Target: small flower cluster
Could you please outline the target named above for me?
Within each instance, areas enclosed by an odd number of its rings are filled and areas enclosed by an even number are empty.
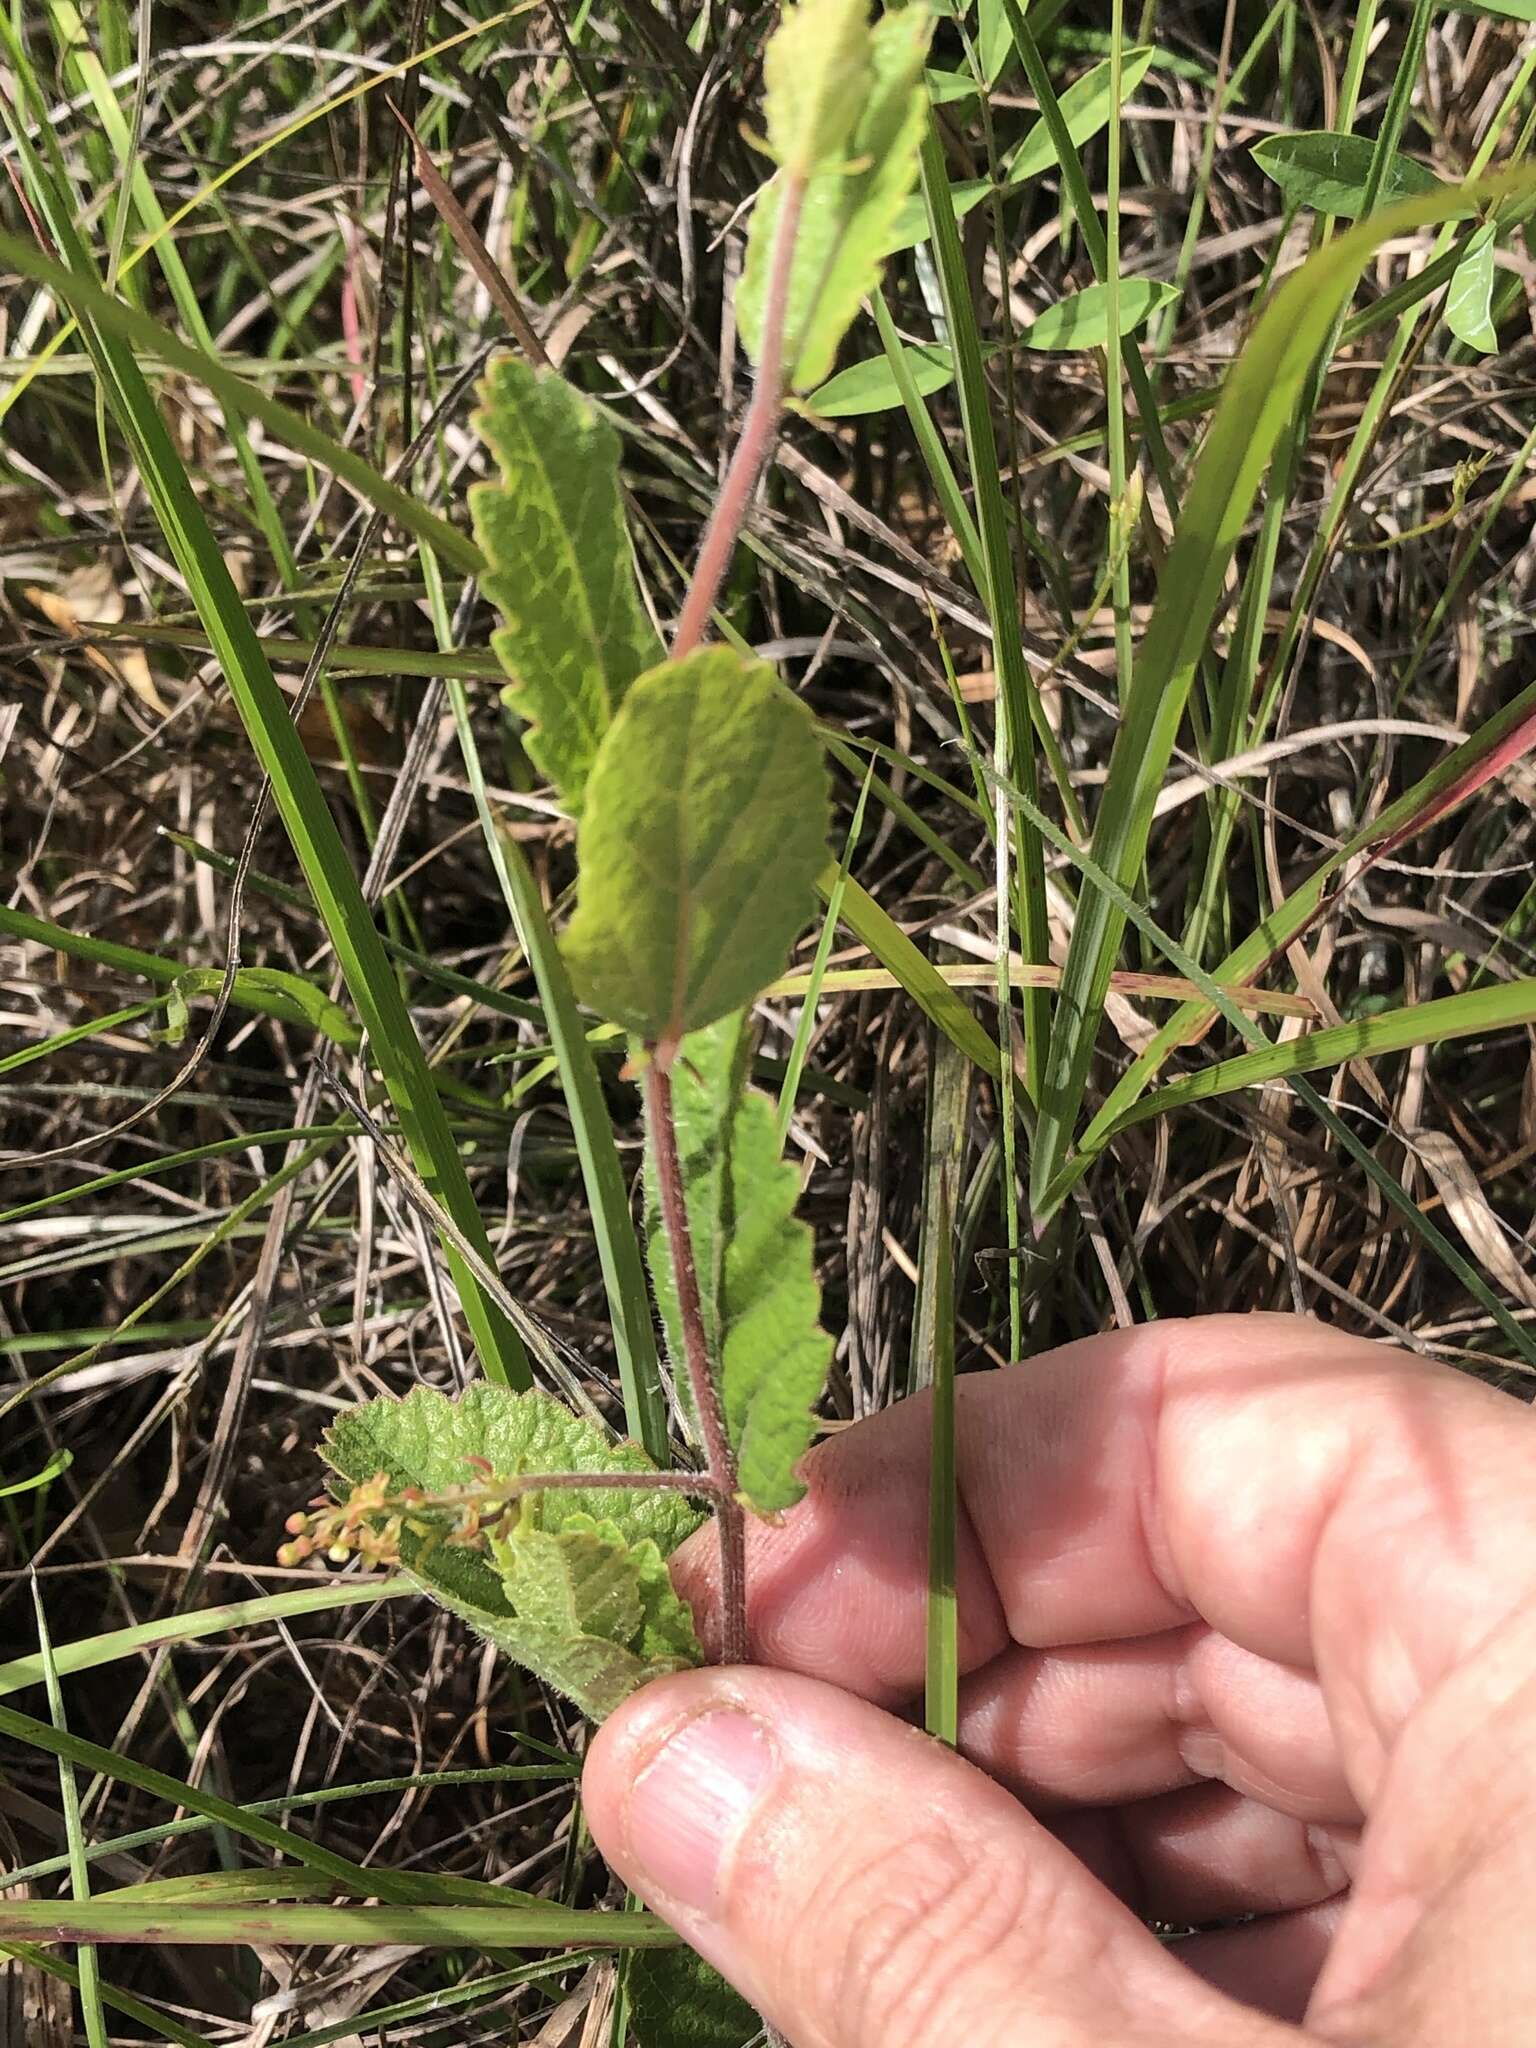
[[[526,1485],[516,1480],[499,1482],[488,1460],[473,1456],[467,1460],[486,1483],[433,1495],[413,1486],[391,1494],[388,1473],[381,1471],[354,1487],[343,1501],[335,1505],[322,1496],[289,1517],[284,1525],[291,1540],[280,1547],[276,1559],[285,1567],[294,1567],[321,1553],[333,1564],[343,1564],[356,1555],[372,1565],[392,1565],[399,1562],[401,1539],[405,1533],[457,1547],[480,1548],[517,1509]]]

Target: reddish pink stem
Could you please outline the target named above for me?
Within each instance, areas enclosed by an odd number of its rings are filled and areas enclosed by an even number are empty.
[[[788,371],[784,358],[784,331],[798,230],[806,187],[805,178],[786,176],[771,255],[763,318],[762,345],[753,394],[717,500],[704,534],[689,589],[675,629],[670,658],[677,659],[692,651],[702,641],[763,470],[776,442]]]
[[[720,1560],[721,1662],[731,1665],[747,1662],[745,1530],[743,1512],[736,1498],[737,1470],[721,1398],[708,1348],[678,1150],[669,1076],[654,1059],[645,1073],[645,1092],[654,1152],[659,1208],[671,1253],[686,1366],[707,1460],[708,1476],[716,1503],[716,1523]]]

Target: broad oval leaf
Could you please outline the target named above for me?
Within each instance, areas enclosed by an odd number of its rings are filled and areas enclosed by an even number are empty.
[[[515,1526],[479,1545],[449,1539],[428,1515],[403,1517],[395,1536],[401,1563],[423,1590],[594,1718],[602,1719],[646,1680],[702,1661],[688,1608],[672,1590],[664,1559],[703,1518],[677,1490],[594,1487],[524,1496]],[[616,1443],[548,1395],[479,1384],[455,1398],[418,1386],[405,1399],[379,1398],[342,1414],[324,1438],[322,1453],[341,1480],[361,1489],[382,1473],[393,1496],[413,1488],[430,1497],[531,1472],[632,1473],[653,1469],[638,1445]]]
[[[784,354],[791,389],[803,392],[826,380],[841,341],[865,298],[877,286],[899,213],[913,187],[927,106],[921,78],[932,25],[926,10],[915,3],[883,16],[870,33],[860,108],[843,161],[818,170],[807,183],[795,242],[785,321]],[[754,207],[736,310],[743,342],[754,361],[760,357],[768,286],[784,190],[783,174],[762,190]]]
[[[1368,137],[1322,130],[1266,138],[1251,151],[1260,168],[1278,185],[1287,201],[1323,214],[1356,219],[1364,204],[1375,144]],[[1381,191],[1380,205],[1437,189],[1442,183],[1430,170],[1400,153],[1394,153]]]
[[[1107,286],[1098,282],[1047,307],[1018,337],[1022,346],[1035,351],[1065,352],[1105,345],[1109,330],[1109,296]],[[1123,281],[1119,286],[1118,325],[1121,338],[1132,334],[1155,311],[1180,297],[1179,288],[1165,282],[1134,278]]]
[[[1472,236],[1452,276],[1446,297],[1445,320],[1452,333],[1468,346],[1486,355],[1498,351],[1498,336],[1491,317],[1492,296],[1495,279],[1495,225],[1490,222]]]
[[[829,811],[827,776],[811,715],[766,664],[713,645],[656,668],[633,684],[593,764],[578,841],[578,901],[563,947],[579,995],[598,1013],[652,1044],[673,1048],[683,1035],[748,1004],[781,970],[790,946],[810,915],[815,879],[825,864]]]
[[[1080,146],[1107,125],[1112,109],[1112,64],[1107,60],[1095,64],[1060,95],[1059,103],[1071,140]],[[1010,156],[998,190],[1005,195],[1055,165],[1058,157],[1044,119],[1037,121]],[[891,254],[926,240],[928,233],[926,209],[920,198],[903,205],[890,244]],[[1122,63],[1122,98],[1133,92],[1145,76],[1157,52],[1149,46],[1138,46],[1125,50]],[[956,218],[963,218],[994,189],[987,178],[955,182],[950,188]],[[960,97],[946,90],[943,97]]]
[[[709,1354],[715,1366],[730,1442],[737,1455],[739,1492],[752,1508],[767,1514],[791,1506],[805,1492],[796,1470],[814,1435],[814,1406],[824,1388],[833,1342],[820,1325],[820,1289],[815,1274],[812,1232],[795,1214],[800,1188],[799,1172],[781,1157],[773,1103],[745,1085],[749,1041],[747,1018],[738,1012],[684,1039],[673,1067],[672,1096],[686,1203]],[[674,1360],[683,1357],[672,1257],[659,1217],[653,1156],[647,1153],[650,1258],[654,1287]]]
[[[491,643],[512,681],[504,700],[530,726],[524,741],[531,758],[572,812],[579,812],[594,755],[631,681],[660,658],[661,644],[639,598],[618,482],[619,442],[616,431],[563,379],[508,355],[491,365],[475,424],[501,467],[501,483],[478,483],[468,492],[473,525],[489,566],[482,588],[504,618]]]
[[[848,418],[880,413],[901,406],[902,400],[888,356],[882,355],[851,364],[805,398],[804,407],[810,413],[828,419]],[[902,352],[918,394],[928,396],[944,388],[953,379],[953,358],[948,348],[906,345]]]

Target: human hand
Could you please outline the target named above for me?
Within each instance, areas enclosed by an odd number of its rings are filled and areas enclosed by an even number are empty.
[[[595,1738],[583,1780],[590,1828],[613,1867],[800,2048],[1134,2048],[1528,2043],[1536,2038],[1536,1944],[1527,1931],[1536,1861],[1536,1418],[1509,1397],[1447,1370],[1289,1316],[1157,1324],[1077,1344],[1015,1369],[961,1379],[957,1392],[960,1757],[896,1718],[921,1694],[925,1645],[927,1401],[909,1401],[828,1441],[807,1465],[811,1494],[779,1527],[756,1526],[749,1557],[754,1667],[693,1672],[646,1687]],[[704,1530],[673,1561],[708,1639],[713,1617],[714,1539]],[[1178,1923],[1257,1917],[1164,1947],[1137,1915]]]

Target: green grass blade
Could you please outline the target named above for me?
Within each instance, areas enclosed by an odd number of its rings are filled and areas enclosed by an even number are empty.
[[[920,162],[922,188],[940,281],[976,506],[983,578],[980,591],[992,629],[1000,715],[1006,722],[1012,771],[1033,799],[1038,792],[1035,762],[1037,741],[1054,749],[1054,737],[1041,705],[1021,638],[1018,588],[979,333],[938,131],[931,120],[923,138]],[[1043,853],[1037,834],[1021,821],[1015,837],[1020,951],[1029,964],[1049,961],[1049,926]],[[1041,990],[1029,990],[1024,997],[1026,1060],[1030,1092],[1038,1097],[1051,1026],[1051,1005]]]
[[[534,878],[522,850],[492,808],[472,724],[468,695],[461,680],[449,679],[448,692],[460,748],[490,858],[521,945],[534,974],[576,1144],[605,1287],[629,1433],[640,1441],[653,1463],[665,1468],[670,1462],[665,1394],[661,1381],[652,1310],[629,1198],[598,1073],[569,977]]]
[[[436,1905],[276,1905],[265,1909],[218,1905],[178,1905],[164,1909],[129,1898],[74,1905],[67,1901],[0,1901],[0,1941],[145,1944],[157,1946],[313,1946],[378,1947],[405,1944],[423,1948],[479,1951],[600,1945],[614,1950],[676,1947],[680,1938],[662,1921],[650,1915],[576,1909],[546,1904],[483,1906],[451,1901]]]
[[[338,1889],[354,1896],[381,1898],[396,1906],[423,1905],[463,1911],[465,1897],[481,1898],[491,1887],[469,1886],[463,1881],[360,1865],[261,1814],[118,1753],[0,1705],[0,1734],[201,1816],[333,1880]],[[69,1902],[24,1902],[16,1911],[37,1906],[30,1923],[0,1921],[0,1939],[75,1939],[73,1933],[45,1933],[49,1914],[72,1911]],[[106,1907],[95,1901],[91,1909],[131,1920],[133,1901]],[[129,1931],[116,1938],[104,1932],[83,1932],[81,1940],[148,1938]],[[0,1902],[0,1914],[12,1910]]]
[[[468,1240],[488,1257],[490,1248],[451,1129],[396,978],[283,695],[231,579],[230,571],[132,351],[94,312],[118,304],[89,276],[89,259],[76,233],[70,206],[30,147],[22,126],[12,125],[34,195],[69,266],[59,270],[60,288],[85,293],[77,303],[105,397],[136,457],[147,495],[197,607],[329,934],[419,1174]],[[443,1248],[486,1375],[519,1387],[532,1383],[525,1351],[515,1331],[449,1242]],[[10,260],[11,253],[0,237],[0,260]]]
[[[1255,930],[1212,969],[1212,979],[1228,983],[1248,983],[1312,921],[1326,903],[1334,878],[1365,854],[1400,844],[1476,790],[1498,767],[1536,743],[1536,683],[1531,684],[1328,858],[1270,912]],[[1078,1149],[1082,1154],[1096,1150],[1110,1126],[1134,1104],[1173,1049],[1199,1037],[1217,1014],[1215,1006],[1193,1001],[1180,1006],[1128,1068],[1085,1129]]]
[[[851,863],[862,830],[867,800],[873,778],[873,760],[866,767],[835,881],[825,899],[825,912],[799,1019],[786,1063],[777,1105],[775,1127],[775,1151],[783,1152],[815,1023],[820,994],[845,895]]]
[[[995,1074],[998,1069],[998,1049],[960,994],[948,985],[929,960],[852,876],[846,878],[840,914],[842,923],[896,979],[907,995],[984,1073]],[[832,895],[841,869],[829,863],[815,885],[825,902]]]
[[[60,1756],[58,1763],[61,1814],[65,1833],[72,1897],[75,1902],[89,1902],[91,1890],[77,1783],[72,1763]],[[78,1989],[88,2048],[109,2048],[102,2002],[98,1959],[93,1949],[84,1946],[77,1955]],[[36,1578],[32,1582],[33,1601],[39,1637],[39,1652],[51,1721],[56,1731],[68,1731],[58,1670],[53,1660],[45,1607]]]
[[[366,1584],[321,1585],[243,1601],[227,1603],[184,1615],[172,1616],[53,1647],[49,1653],[56,1676],[74,1675],[158,1648],[282,1619],[414,1596],[419,1591],[410,1579],[400,1575]],[[43,1650],[0,1664],[0,1697],[47,1680],[47,1659]]]
[[[955,1338],[954,1239],[948,1180],[942,1177],[938,1208],[933,1220],[933,1325],[928,1553],[927,1623],[925,1670],[925,1728],[952,1747],[958,1740],[958,1626],[956,1580],[957,1492],[955,1457]]]
[[[352,1784],[334,1785],[263,1801],[244,1802],[245,1810],[260,1815],[288,1814],[351,1799],[368,1799],[408,1792],[457,1786],[557,1782],[578,1778],[579,1766],[573,1759],[568,1765],[548,1764],[437,1771]],[[216,1823],[205,1816],[193,1815],[88,1844],[86,1855],[90,1862],[213,1829]],[[8,1886],[34,1883],[67,1870],[67,1858],[54,1856],[6,1873]]]
[[[1106,1139],[1133,1125],[1188,1105],[1291,1076],[1323,1070],[1356,1058],[1373,1059],[1417,1046],[1524,1026],[1536,1020],[1536,979],[1519,979],[1387,1010],[1231,1057],[1165,1085],[1121,1114],[1105,1133]]]
[[[1444,1262],[1464,1288],[1484,1308],[1510,1342],[1517,1356],[1536,1370],[1536,1336],[1526,1330],[1488,1286],[1481,1272],[1452,1244],[1346,1123],[1299,1073],[1282,1077],[1340,1147],[1359,1165],[1413,1235]],[[1261,1050],[1271,1045],[1259,1028],[1178,944],[1093,857],[1072,845],[1046,818],[1036,820],[1044,838],[1074,863],[1099,893],[1185,976],[1250,1044]],[[1088,1160],[1080,1157],[1070,1162],[1047,1190],[1047,1214],[1053,1213],[1080,1179]],[[1016,790],[1013,801],[1026,802]]]
[[[1095,862],[1123,888],[1133,887],[1145,856],[1154,805],[1243,522],[1298,391],[1373,250],[1397,233],[1445,219],[1481,201],[1533,184],[1524,177],[1412,199],[1355,227],[1309,260],[1275,295],[1226,381],[1166,562],[1137,674],[1115,742],[1093,840]],[[1039,1219],[1075,1126],[1125,916],[1102,890],[1088,890],[1079,903],[1065,969],[1031,1168],[1031,1200]]]
[[[434,548],[445,561],[464,573],[479,573],[485,565],[475,544],[361,456],[223,364],[218,357],[186,344],[159,321],[111,295],[92,274],[62,265],[13,235],[0,232],[0,263],[56,293],[82,321],[82,331],[115,337],[141,355],[208,387],[234,413],[259,420],[277,439],[347,484],[362,500],[383,510],[403,529]]]

